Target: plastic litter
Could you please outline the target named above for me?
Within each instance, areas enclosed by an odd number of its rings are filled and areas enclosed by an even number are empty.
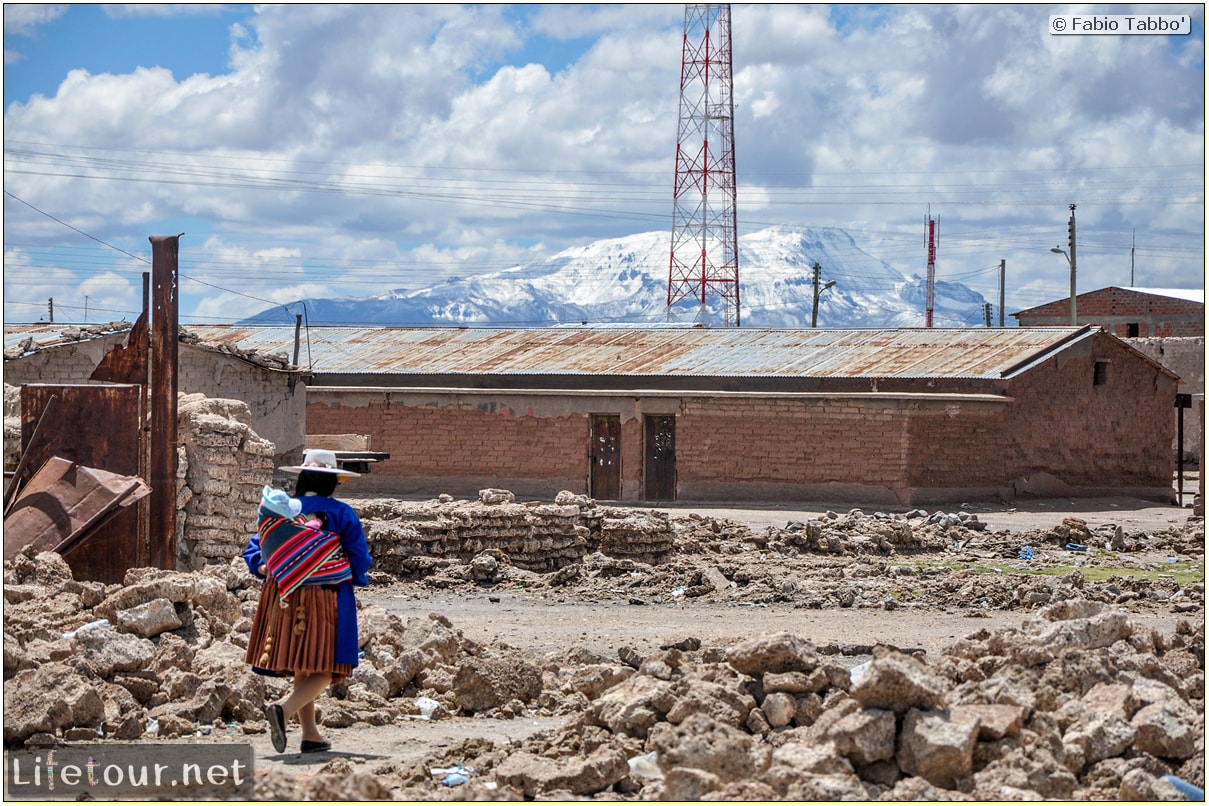
[[[440,703],[433,699],[425,696],[416,697],[415,704],[420,710],[422,718],[431,719],[433,714]]]
[[[151,736],[158,736],[160,727],[158,720],[154,717],[148,719],[146,725],[145,734]]]
[[[866,661],[854,667],[850,670],[850,677],[852,684],[856,684],[869,675],[871,667],[871,661]]]
[[[1085,545],[1071,542],[1066,544],[1065,547],[1066,550],[1080,552],[1086,552],[1089,548]]]
[[[1019,555],[1019,559],[1030,560],[1034,558],[1034,554],[1032,548],[1029,546],[1025,546],[1021,548]]]
[[[675,588],[672,592],[672,596],[682,596],[687,591],[687,587],[682,585]]]
[[[628,759],[630,777],[645,779],[662,780],[663,775],[657,763],[657,755],[656,751],[651,752]]]
[[[448,768],[431,768],[430,771],[433,776],[443,776],[441,780],[442,785],[451,787],[467,783],[473,777],[478,774],[472,769],[460,765]]]
[[[108,619],[102,618],[81,626],[75,630],[63,633],[63,638],[68,639],[73,639],[79,631],[87,631],[93,629],[104,629],[110,627],[110,623]]]
[[[1205,802],[1205,794],[1203,789],[1183,780],[1176,776],[1170,774],[1162,776],[1162,780],[1169,782],[1183,795],[1190,801]]]

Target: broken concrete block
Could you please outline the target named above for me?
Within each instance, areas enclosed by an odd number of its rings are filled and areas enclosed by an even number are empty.
[[[923,711],[912,707],[905,717],[899,740],[896,758],[900,769],[905,773],[922,777],[934,785],[951,789],[956,787],[957,781],[971,775],[974,746],[977,740],[979,725],[977,718],[968,712],[951,712],[947,710]]]
[[[540,670],[532,664],[512,659],[469,658],[460,666],[453,680],[453,687],[459,707],[467,711],[481,711],[498,707],[514,699],[524,702],[535,700],[541,692],[542,678]]]
[[[117,627],[122,631],[136,634],[148,639],[163,632],[180,628],[183,623],[177,614],[173,603],[165,598],[158,598],[131,608],[117,611],[116,616]]]
[[[894,758],[896,750],[896,719],[893,712],[879,709],[865,709],[849,714],[827,728],[826,736],[835,744],[836,751],[850,760],[855,765],[862,766]]]
[[[819,659],[814,647],[809,641],[788,633],[776,633],[742,641],[730,647],[726,653],[726,661],[737,671],[756,677],[768,672],[779,673],[796,671],[809,672],[819,665]]]
[[[949,684],[914,657],[898,652],[890,651],[874,657],[869,664],[868,671],[853,682],[850,693],[863,707],[891,710],[899,714],[915,709],[931,710],[942,704]]]
[[[73,726],[99,726],[105,718],[105,706],[94,684],[73,668],[60,663],[47,663],[37,668],[20,671],[4,688],[4,741],[6,745],[17,744],[38,733],[54,733],[61,728]]]

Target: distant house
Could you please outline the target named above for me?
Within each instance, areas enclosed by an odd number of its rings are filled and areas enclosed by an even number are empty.
[[[825,501],[902,504],[1028,495],[1133,495],[1169,501],[1172,491],[1175,374],[1115,336],[1090,326],[1075,328],[876,330],[799,330],[577,327],[540,329],[344,327],[310,328],[301,362],[309,371],[306,413],[307,434],[360,434],[389,457],[356,483],[358,492],[404,495],[474,495],[484,487],[504,487],[524,497],[549,498],[562,489],[617,501]],[[202,340],[265,353],[288,350],[295,336],[292,327],[191,326]]]
[[[232,398],[248,403],[252,417],[252,427],[258,435],[274,443],[281,459],[300,457],[305,437],[305,379],[297,372],[288,369],[291,344],[281,351],[284,356],[248,353],[228,344],[201,344],[183,327],[177,381],[180,393],[201,393],[212,398]],[[55,324],[5,325],[3,379],[5,385],[42,384],[84,384],[105,355],[125,342],[132,326],[128,321],[103,324]],[[5,443],[6,460],[19,453],[19,447]],[[6,417],[16,413],[6,410]]]
[[[1128,288],[1109,287],[1075,296],[1077,325],[1098,325],[1114,335],[1126,338],[1205,337],[1204,290]],[[1065,298],[1012,314],[1021,327],[1070,327],[1070,299]]]

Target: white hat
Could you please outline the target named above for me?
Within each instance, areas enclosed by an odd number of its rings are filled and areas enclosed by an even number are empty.
[[[334,451],[323,449],[305,449],[302,464],[298,466],[280,467],[282,471],[292,472],[313,471],[338,474],[342,479],[356,477],[361,475],[339,467]]]

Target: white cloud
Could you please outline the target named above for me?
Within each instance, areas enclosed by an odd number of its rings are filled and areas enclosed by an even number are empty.
[[[394,287],[418,287],[457,272],[490,270],[591,240],[670,226],[683,6],[303,5],[257,7],[252,18],[231,29],[229,73],[176,80],[166,68],[144,68],[120,75],[68,74],[54,97],[13,104],[5,113],[6,190],[106,241],[145,252],[146,236],[178,224],[205,239],[181,244],[205,263],[208,281],[276,302],[293,294],[363,294],[376,270]],[[1133,228],[1154,242],[1161,232],[1182,229],[1182,249],[1203,244],[1204,42],[1173,42],[1167,37],[1051,37],[1043,31],[1054,6],[807,6],[762,4],[733,6],[736,159],[740,181],[740,228],[747,231],[778,223],[849,227],[858,242],[906,271],[923,271],[920,223],[929,205],[945,220],[938,272],[1008,260],[1019,275],[1021,295],[1059,292],[1048,247],[1065,236],[1066,204],[1075,201],[1089,242],[1117,243]],[[1168,253],[1149,264],[1172,285],[1197,281],[1196,260]],[[267,282],[258,274],[277,250],[288,250],[301,275]],[[188,313],[230,316],[257,304],[237,296],[196,304]],[[45,231],[45,218],[6,214],[6,241],[21,238],[9,222]],[[16,142],[45,144],[40,158],[11,153]],[[1087,288],[1103,279],[1089,248]],[[219,246],[239,259],[209,260]],[[1196,17],[1203,30],[1202,7],[1178,7]]]

